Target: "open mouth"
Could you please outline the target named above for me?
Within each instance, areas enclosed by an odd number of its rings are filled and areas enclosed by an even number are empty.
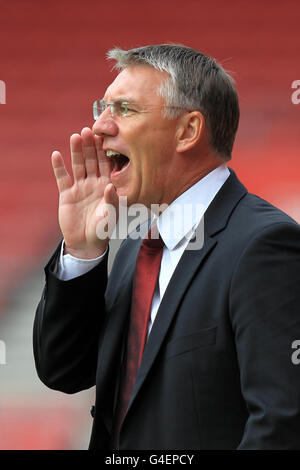
[[[106,153],[107,157],[109,157],[109,158],[112,163],[112,172],[119,172],[126,168],[130,162],[130,159],[125,155],[124,155],[112,150],[107,150]]]

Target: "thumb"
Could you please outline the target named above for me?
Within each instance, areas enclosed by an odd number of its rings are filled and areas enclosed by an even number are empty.
[[[104,199],[105,203],[110,204],[111,204],[116,207],[117,207],[119,202],[119,198],[116,191],[115,187],[112,183],[108,183],[105,188],[104,193]]]
[[[119,197],[116,191],[116,190],[115,186],[111,183],[108,183],[104,191],[104,202],[107,204],[113,205],[115,207],[117,216],[117,220],[118,220],[119,210]]]

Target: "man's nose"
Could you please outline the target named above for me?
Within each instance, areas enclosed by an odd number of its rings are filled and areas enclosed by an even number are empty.
[[[111,115],[109,107],[107,109],[103,111],[95,122],[92,128],[92,130],[96,135],[101,136],[110,136],[115,137],[118,133],[118,127],[116,123]]]

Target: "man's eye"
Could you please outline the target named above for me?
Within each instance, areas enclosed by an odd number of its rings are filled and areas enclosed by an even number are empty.
[[[118,115],[124,117],[128,115],[129,113],[133,113],[134,111],[134,109],[128,104],[130,103],[124,102],[118,102],[120,103],[115,103],[115,105],[117,112]]]
[[[128,105],[123,103],[121,103],[120,106],[120,111],[122,115],[126,115],[129,110]]]

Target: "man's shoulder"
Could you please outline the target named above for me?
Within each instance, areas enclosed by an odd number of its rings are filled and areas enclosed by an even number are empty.
[[[258,195],[248,192],[246,188],[231,168],[229,168],[231,175],[225,183],[223,194],[220,190],[220,196],[224,194],[228,197],[232,197],[232,195],[237,195],[237,204],[235,205],[231,215],[232,222],[243,223],[246,228],[250,225],[264,228],[263,227],[271,226],[278,223],[294,224],[295,226],[299,225],[295,220],[282,210]]]
[[[300,225],[291,217],[280,209],[264,199],[254,194],[247,193],[238,203],[231,215],[226,228],[222,234],[223,246],[226,246],[228,250],[237,255],[243,253],[247,247],[256,246],[258,250],[263,246],[277,246],[280,251],[291,242],[293,246],[300,246]]]
[[[256,194],[248,193],[242,198],[233,215],[234,219],[241,224],[241,220],[245,223],[245,227],[250,226],[256,227],[256,229],[262,229],[279,224],[285,224],[292,225],[300,229],[299,223],[282,210]]]

